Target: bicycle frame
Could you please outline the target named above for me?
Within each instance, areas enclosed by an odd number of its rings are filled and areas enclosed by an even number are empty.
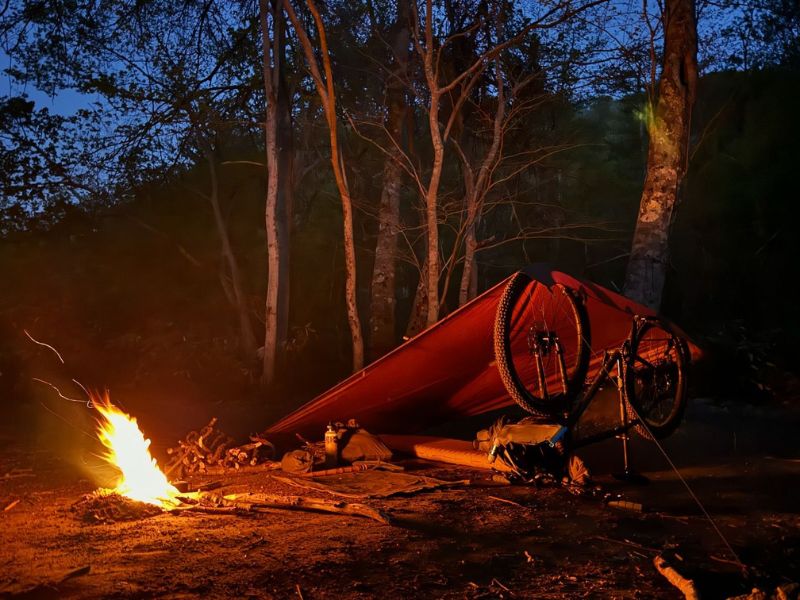
[[[579,420],[588,408],[602,386],[609,382],[617,388],[620,401],[620,426],[607,431],[584,438],[571,447],[579,447],[622,435],[627,456],[627,432],[640,421],[629,419],[625,404],[630,401],[626,384],[627,372],[632,362],[631,347],[643,323],[656,319],[637,315],[633,317],[630,332],[619,348],[606,352],[600,369],[578,394],[565,416],[563,427],[566,431],[562,433],[571,433]],[[542,369],[541,344],[533,343],[532,348],[540,382],[542,378]],[[551,342],[559,356],[559,364],[564,364],[560,345],[554,335],[555,340]],[[546,386],[541,388],[546,392]]]

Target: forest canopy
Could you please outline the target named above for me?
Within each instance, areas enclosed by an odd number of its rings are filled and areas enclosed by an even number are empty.
[[[0,90],[0,332],[0,389],[6,396],[32,397],[25,328],[60,348],[83,380],[219,399],[257,394],[291,405],[387,351],[527,263],[543,261],[610,287],[622,289],[644,181],[664,45],[664,14],[660,2],[588,1],[507,2],[255,1],[113,2],[106,0],[7,0],[0,8],[5,85]],[[691,2],[696,20],[698,81],[683,181],[672,222],[662,311],[741,366],[742,380],[764,392],[795,369],[800,328],[787,283],[800,276],[795,224],[800,216],[792,173],[799,160],[800,117],[793,101],[800,95],[800,9],[790,0]]]

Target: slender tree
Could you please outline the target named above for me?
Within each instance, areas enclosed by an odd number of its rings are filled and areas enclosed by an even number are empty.
[[[211,142],[199,136],[197,143],[206,161],[209,171],[209,191],[206,197],[211,207],[214,220],[220,240],[223,262],[228,271],[228,278],[221,275],[224,287],[229,279],[230,293],[230,300],[236,310],[239,320],[241,342],[245,355],[251,360],[256,354],[256,340],[253,330],[249,305],[246,295],[238,260],[234,251],[227,225],[223,216],[219,198],[219,192],[218,161],[214,147]]]
[[[280,293],[281,257],[282,250],[279,238],[277,207],[278,199],[279,167],[277,137],[278,127],[278,86],[280,74],[280,59],[281,53],[278,47],[280,36],[279,30],[283,11],[278,7],[273,11],[268,0],[259,0],[259,19],[261,27],[263,78],[266,106],[264,127],[267,174],[267,186],[265,204],[265,225],[267,244],[267,291],[265,301],[265,333],[262,375],[261,380],[264,385],[270,385],[275,377],[276,358],[278,349],[278,305]],[[272,21],[272,37],[270,33],[269,21],[270,16]]]
[[[426,181],[416,179],[425,204],[426,254],[427,326],[434,324],[440,317],[440,278],[442,273],[440,241],[439,188],[443,173],[446,145],[455,128],[459,127],[462,111],[490,63],[507,49],[516,46],[533,30],[555,28],[577,15],[608,0],[594,0],[576,4],[568,0],[559,1],[545,7],[543,12],[508,35],[503,35],[494,45],[487,39],[483,47],[468,58],[467,62],[450,74],[443,67],[443,54],[456,41],[479,30],[486,20],[485,7],[481,4],[480,10],[471,16],[471,22],[444,36],[437,35],[433,23],[442,20],[437,18],[433,0],[425,0],[424,13],[418,9],[416,0],[413,4],[413,43],[423,65],[424,84],[428,102],[427,114],[432,152],[431,169]]]
[[[664,32],[663,61],[657,100],[650,100],[647,118],[649,141],[646,176],[626,276],[624,290],[627,295],[651,308],[659,308],[666,275],[669,252],[669,232],[681,185],[687,166],[692,107],[695,99],[697,79],[697,34],[694,0],[666,0],[661,18]]]
[[[403,126],[407,120],[408,106],[406,98],[410,35],[409,26],[410,11],[409,0],[400,0],[397,5],[397,14],[391,30],[391,65],[385,82],[385,110],[384,129],[390,140],[384,160],[381,195],[378,216],[378,230],[371,286],[370,322],[370,354],[373,359],[393,348],[395,344],[397,246],[400,224],[400,201],[402,178],[401,154]]]
[[[364,366],[364,344],[357,302],[357,280],[356,259],[353,224],[353,205],[345,168],[345,161],[340,149],[338,133],[338,120],[336,112],[336,99],[331,61],[324,24],[316,4],[311,0],[305,1],[312,16],[319,40],[319,60],[310,39],[289,0],[283,0],[284,7],[299,39],[323,109],[329,132],[332,169],[341,201],[343,217],[343,234],[345,261],[345,288],[347,313],[352,345],[352,364],[355,372]]]

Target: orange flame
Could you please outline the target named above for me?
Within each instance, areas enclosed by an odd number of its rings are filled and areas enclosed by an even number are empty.
[[[98,437],[107,450],[102,457],[120,471],[120,477],[114,488],[113,492],[132,499],[170,509],[179,503],[176,499],[181,493],[170,484],[165,474],[161,471],[149,450],[150,440],[145,438],[135,419],[111,404],[110,399],[107,394],[101,400],[93,399],[94,405],[102,417],[98,422]]]

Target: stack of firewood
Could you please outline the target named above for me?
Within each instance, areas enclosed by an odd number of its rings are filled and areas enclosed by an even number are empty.
[[[197,431],[191,431],[174,447],[166,450],[170,458],[167,463],[166,475],[179,478],[198,473],[206,473],[212,467],[236,469],[246,465],[253,466],[273,458],[275,449],[273,445],[261,435],[250,435],[250,443],[234,446],[232,438],[215,427],[218,419],[212,418],[208,425]]]
[[[228,448],[222,463],[223,467],[237,469],[244,465],[254,466],[263,462],[273,459],[275,454],[275,446],[259,435],[249,435],[250,443]]]

